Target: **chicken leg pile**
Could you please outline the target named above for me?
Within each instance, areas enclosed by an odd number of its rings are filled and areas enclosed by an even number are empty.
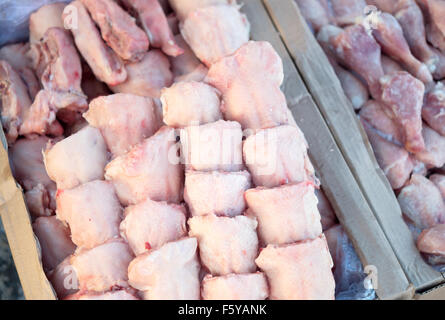
[[[444,80],[445,76],[445,34],[443,14],[445,7],[445,2],[440,0],[349,1],[341,0],[296,1],[332,64],[347,96],[356,110],[370,141],[378,162],[396,193],[406,222],[410,225],[419,249],[432,265],[442,265],[445,261],[445,234],[443,226],[445,219],[444,167],[445,163],[445,124],[444,120],[445,98]],[[351,19],[345,20],[345,13]]]
[[[9,45],[0,50],[0,83],[2,123],[7,136],[14,175],[23,187],[34,230],[40,242],[44,269],[60,299],[166,299],[335,299],[335,283],[332,271],[333,263],[323,230],[335,223],[336,218],[321,192],[307,153],[308,147],[302,132],[292,121],[281,86],[284,77],[281,59],[269,43],[249,41],[249,23],[235,2],[227,0],[169,1],[174,12],[166,17],[161,1],[76,0],[68,5],[58,3],[42,7],[30,17],[30,43]],[[410,127],[406,124],[403,138],[412,139]],[[328,238],[336,239],[341,230]],[[320,216],[317,195],[320,199]]]

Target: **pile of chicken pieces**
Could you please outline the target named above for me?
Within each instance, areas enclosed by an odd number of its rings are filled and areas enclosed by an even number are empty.
[[[338,226],[325,236],[323,232],[337,223],[332,209],[321,191],[308,155],[306,139],[293,120],[280,87],[284,78],[281,59],[269,43],[249,41],[249,23],[233,0],[166,1],[148,0],[75,0],[68,5],[59,3],[44,6],[30,16],[30,42],[8,45],[0,49],[0,84],[2,124],[7,137],[13,174],[24,190],[26,202],[33,220],[33,228],[41,246],[43,267],[60,299],[127,299],[335,299],[335,284],[327,237],[337,263],[338,237],[345,232]]]
[[[369,139],[380,167],[384,172],[396,194],[406,221],[411,228],[419,249],[431,264],[438,265],[445,262],[445,139],[445,22],[444,18],[445,2],[440,0],[297,0],[300,10],[319,41],[336,73],[346,94],[357,113]]]

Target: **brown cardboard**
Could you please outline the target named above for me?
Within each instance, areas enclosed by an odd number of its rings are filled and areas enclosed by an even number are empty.
[[[401,210],[388,181],[376,162],[372,149],[365,133],[341,87],[340,83],[322,50],[301,15],[297,5],[294,0],[263,0],[279,31],[282,38],[307,86],[326,122],[340,149],[342,154],[372,209],[408,278],[418,292],[437,286],[444,281],[442,275],[425,263],[415,245],[411,233],[402,218]]]

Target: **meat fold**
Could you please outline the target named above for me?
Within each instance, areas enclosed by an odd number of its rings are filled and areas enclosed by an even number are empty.
[[[209,214],[214,214],[218,216],[227,216],[231,217],[240,215],[246,210],[246,204],[243,193],[251,187],[251,180],[250,175],[247,171],[233,172],[221,172],[217,171],[209,172],[202,172],[187,170],[185,178],[184,199],[187,204],[192,216],[203,216]]]
[[[232,54],[245,43],[249,41],[250,25],[245,15],[240,12],[237,6],[223,4],[211,6],[200,7],[189,13],[180,26],[181,33],[185,40],[192,49],[196,55],[204,64],[208,66],[227,56]]]
[[[45,270],[49,271],[55,269],[64,259],[73,254],[76,248],[70,237],[70,229],[54,216],[49,217],[40,217],[36,219],[32,225],[33,230],[39,241],[42,254],[42,261]]]
[[[221,109],[225,119],[239,122],[244,129],[255,129],[268,128],[288,123],[288,110],[285,97],[280,88],[284,78],[282,62],[279,56],[268,42],[262,42],[250,41],[244,45],[232,55],[222,59],[210,67],[206,80],[210,84],[216,88],[222,93],[223,101]]]
[[[232,274],[220,277],[213,277],[210,275],[205,276],[202,282],[202,288],[201,293],[203,300],[265,300],[268,296],[268,286],[266,278],[263,273],[257,272],[258,273],[246,274]]]
[[[291,184],[272,189],[261,188],[251,189],[245,192],[245,196],[248,207],[247,216],[255,217],[258,222],[258,235],[260,242],[264,247],[270,244],[289,244],[304,240],[314,239],[319,237],[322,233],[321,217],[317,208],[317,199],[314,192],[314,185],[310,182],[303,182],[299,184]]]
[[[64,24],[62,18],[63,12],[66,6],[66,3],[60,2],[53,3],[44,5],[30,15],[29,20],[29,38],[31,44],[40,42],[47,30],[53,27],[64,28]]]
[[[115,239],[89,250],[83,249],[77,250],[70,262],[77,276],[80,291],[88,291],[101,292],[116,289],[128,288],[128,266],[133,258],[130,250],[126,242],[121,239]]]
[[[131,62],[125,65],[126,71],[129,77],[124,81],[110,86],[111,90],[116,93],[127,93],[155,98],[159,98],[161,93],[161,88],[168,87],[173,83],[173,76],[170,70],[170,64],[168,58],[159,50],[154,49],[144,54],[140,61]]]
[[[151,47],[161,48],[164,53],[170,56],[177,56],[182,54],[183,50],[175,42],[173,34],[168,23],[167,17],[166,17],[161,5],[158,0],[122,0],[125,7],[137,17],[139,22],[148,36]]]
[[[159,129],[161,125],[157,111],[151,98],[129,94],[112,94],[114,95],[102,96],[91,101],[88,111],[83,115],[90,125],[100,130],[109,149],[114,156],[120,156],[125,154],[134,146],[153,135]]]
[[[242,143],[243,133],[238,122],[220,120],[219,121],[199,126],[195,125],[187,127],[181,130],[180,134],[182,157],[187,169],[199,171],[213,171],[217,170],[231,172],[236,172],[244,169],[242,154]]]
[[[186,222],[186,217],[187,213],[184,205],[169,204],[165,202],[158,202],[148,199],[136,205],[130,206],[125,209],[124,214],[125,218],[120,225],[120,232],[122,237],[128,241],[130,247],[136,256],[153,249],[158,249],[168,242],[176,241],[187,235]]]
[[[308,157],[307,150],[308,146],[303,134],[298,127],[287,125],[276,127],[276,128],[260,130],[255,134],[250,136],[244,141],[243,152],[245,162],[251,174],[254,185],[271,188],[290,183],[296,183],[309,180],[315,182],[314,169]]]
[[[422,176],[417,174],[413,174],[409,182],[401,191],[398,196],[398,200],[404,215],[417,227],[423,229],[434,227],[434,226],[445,222],[445,206],[444,201],[440,192],[433,182]]]
[[[71,136],[53,145],[48,147],[44,154],[44,161],[47,172],[50,178],[56,182],[58,189],[70,189],[87,182],[104,178],[104,168],[108,160],[108,157],[105,143],[99,130],[88,126]]]
[[[244,273],[251,273],[256,271],[254,260],[258,253],[258,239],[256,231],[257,225],[256,220],[244,216],[228,217],[218,217],[212,214],[204,216],[195,216],[188,220],[189,230],[189,235],[198,239],[200,258],[203,266],[209,270],[212,275],[227,275],[233,273],[239,274]]]
[[[108,84],[109,85],[116,85],[125,81],[128,76],[122,61],[113,50],[106,46],[101,37],[94,23],[83,4],[80,0],[76,0],[70,3],[70,6],[76,10],[77,26],[71,26],[70,30],[73,34],[75,43],[77,48],[92,70],[95,75],[99,80]],[[64,21],[70,23],[74,23],[73,19],[70,14],[70,12],[66,12],[63,16]]]
[[[164,122],[171,127],[181,128],[193,125],[200,125],[215,122],[222,119],[222,115],[220,109],[220,96],[216,89],[202,82],[188,81],[190,82],[179,82],[174,84],[169,88],[163,88],[161,96],[161,100],[163,108]]]
[[[269,299],[274,300],[333,300],[335,296],[335,281],[331,270],[333,266],[333,262],[329,252],[325,237],[322,236],[316,239],[283,246],[269,245],[262,251],[256,260],[256,264],[265,274],[268,280],[270,291]]]
[[[72,240],[77,246],[88,249],[91,249],[119,236],[119,226],[121,219],[122,209],[116,195],[112,184],[105,181],[98,180],[89,182],[70,190],[63,190],[59,189],[57,193],[57,218],[67,223],[70,227]]]
[[[100,29],[102,37],[112,50],[123,59],[132,61],[139,60],[142,55],[148,50],[149,45],[149,41],[144,31],[139,28],[132,17],[125,11],[113,0],[80,0],[87,9],[93,19]]]
[[[185,238],[175,242],[167,243],[159,249],[150,251],[139,256],[132,261],[128,268],[129,283],[133,287],[142,291],[144,300],[200,300],[200,288],[199,275],[200,267],[197,255],[197,240],[194,238]]]
[[[105,178],[113,183],[120,201],[125,206],[138,203],[148,198],[157,201],[165,201],[173,203],[180,203],[182,199],[183,185],[183,169],[177,154],[178,147],[176,143],[176,135],[174,129],[167,127],[162,127],[156,134],[137,145],[127,153],[116,158],[107,165],[105,169]]]

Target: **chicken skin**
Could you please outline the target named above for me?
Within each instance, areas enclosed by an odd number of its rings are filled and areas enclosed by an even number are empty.
[[[77,246],[88,249],[93,248],[119,236],[119,226],[121,219],[122,210],[116,195],[112,184],[108,182],[98,180],[89,182],[70,190],[58,190],[57,195],[57,218],[67,223],[70,227],[72,236],[72,240]]]
[[[422,109],[422,116],[424,120],[428,123],[430,127],[437,131],[437,132],[443,136],[445,136],[445,115],[442,110],[445,110],[445,89],[444,85],[440,82],[438,82],[433,89],[425,94],[424,103]]]
[[[55,2],[57,3],[48,4],[41,7],[36,11],[30,15],[29,19],[30,43],[38,43],[43,37],[47,30],[53,27],[64,28],[64,24],[62,18],[63,12],[66,6],[66,3],[60,2]]]
[[[183,178],[183,169],[177,155],[177,149],[175,130],[168,127],[163,127],[153,136],[145,140],[131,149],[128,153],[116,158],[106,166],[105,178],[113,182],[118,196],[121,203],[125,206],[138,203],[144,200],[148,197],[155,201],[165,201],[174,203],[178,203],[182,201]]]
[[[425,143],[425,148],[423,151],[419,152],[414,155],[417,160],[425,164],[429,168],[435,167],[439,168],[445,165],[445,137],[441,135],[431,128],[424,123],[422,131],[422,135]]]
[[[321,27],[330,23],[330,18],[329,14],[325,9],[322,4],[320,0],[297,0],[296,3],[297,3],[301,13],[305,19],[308,23],[311,29],[316,33],[318,32]]]
[[[169,204],[165,202],[158,202],[148,199],[136,205],[127,207],[124,212],[125,217],[120,226],[120,230],[122,237],[128,241],[130,247],[136,256],[153,249],[158,249],[167,243],[178,240],[187,235],[186,223],[186,210],[183,205]]]
[[[44,161],[47,172],[50,178],[57,183],[58,189],[70,189],[87,182],[104,178],[104,168],[108,160],[106,145],[99,130],[88,126],[75,134],[49,147],[44,154]]]
[[[204,64],[208,66],[227,56],[232,54],[239,48],[249,40],[250,25],[245,15],[241,13],[236,6],[223,4],[213,6],[201,7],[191,12],[183,22],[180,27],[182,36],[197,56]]]
[[[90,125],[100,130],[109,149],[115,157],[123,155],[129,151],[134,146],[153,135],[159,129],[161,125],[157,111],[151,98],[129,94],[116,94],[99,97],[90,102],[89,110],[83,115]]]
[[[439,174],[434,174],[429,177],[429,178],[439,189],[443,198],[445,199],[445,175]]]
[[[423,230],[417,240],[417,246],[419,251],[429,256],[437,257],[439,259],[429,259],[430,262],[433,262],[435,260],[439,260],[442,265],[445,255],[445,224],[439,224],[431,228]]]
[[[220,216],[227,216],[231,217],[240,215],[246,210],[246,204],[243,193],[251,187],[251,182],[250,175],[247,171],[235,172],[222,172],[216,171],[210,172],[186,171],[184,195],[184,199],[187,204],[192,216],[203,216],[209,214],[214,214]]]
[[[333,14],[338,25],[342,26],[356,23],[365,13],[366,4],[365,0],[330,0],[332,8]]]
[[[200,300],[200,288],[199,275],[200,267],[197,255],[197,240],[194,238],[185,238],[175,242],[170,242],[166,244],[159,249],[150,251],[139,256],[130,263],[128,270],[129,284],[133,287],[143,292],[143,296],[144,300]]]
[[[75,270],[71,264],[72,254],[66,258],[53,270],[47,273],[48,280],[50,281],[59,299],[63,299],[69,296],[77,293],[79,289],[79,285],[77,275]]]
[[[263,273],[257,272],[258,273],[246,274],[232,274],[220,277],[212,277],[211,275],[207,275],[203,280],[201,293],[204,300],[264,300],[269,296],[267,281]]]
[[[256,271],[254,260],[258,253],[258,238],[256,232],[257,224],[256,220],[244,216],[228,217],[218,217],[212,214],[205,216],[195,216],[188,220],[189,230],[189,235],[197,238],[199,245],[199,249],[202,265],[208,269],[212,275],[227,275],[233,273],[239,274],[244,273],[251,273]]]
[[[185,20],[191,12],[195,11],[196,9],[211,6],[223,4],[234,4],[236,0],[190,0],[186,1],[178,0],[169,0],[170,5],[178,17],[181,21]]]

